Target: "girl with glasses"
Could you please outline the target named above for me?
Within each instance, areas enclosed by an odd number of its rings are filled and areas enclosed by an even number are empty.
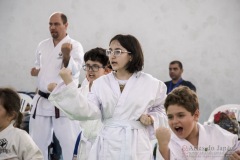
[[[113,71],[112,72],[97,79],[93,83],[90,92],[87,97],[78,92],[71,79],[69,78],[70,72],[61,71],[60,76],[62,77],[66,87],[58,90],[57,88],[52,92],[49,99],[56,106],[67,113],[71,113],[71,119],[85,120],[102,118],[103,126],[89,154],[89,159],[94,160],[152,160],[152,146],[150,140],[155,137],[154,131],[157,127],[167,125],[165,111],[163,105],[166,95],[166,87],[163,82],[142,71],[144,63],[144,58],[141,46],[137,39],[130,35],[116,35],[110,40],[109,49],[105,52],[108,57]]]

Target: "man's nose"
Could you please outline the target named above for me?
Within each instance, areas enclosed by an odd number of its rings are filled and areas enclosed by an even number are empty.
[[[55,25],[51,25],[50,28],[51,29],[55,29]]]

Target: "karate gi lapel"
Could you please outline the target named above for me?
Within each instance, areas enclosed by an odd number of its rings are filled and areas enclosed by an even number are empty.
[[[70,37],[68,35],[63,39],[54,47],[54,45],[52,42],[53,48],[53,52],[55,56],[56,54],[57,58],[62,59],[62,55],[63,57],[61,50],[61,46],[62,48],[63,43],[65,43],[69,42],[70,44]]]
[[[116,79],[115,77],[114,80],[114,85],[113,83],[115,90],[116,88],[115,92],[117,93],[118,99],[117,106],[119,106],[124,105],[127,99],[127,95],[128,97],[129,92],[131,92],[131,88],[133,87],[135,82],[137,78],[136,77],[136,73],[134,73],[128,80],[122,92],[121,93],[120,88],[117,80]]]
[[[203,160],[222,159],[224,153],[222,154],[216,154],[217,152],[217,144],[219,144],[220,138],[219,141],[214,144],[211,142],[214,142],[212,141],[213,140],[208,138],[212,136],[207,131],[202,125],[198,123],[199,133],[198,147],[193,146],[190,142],[184,139],[180,139],[174,134],[172,135],[172,139],[179,145],[177,146],[171,146],[174,148],[173,151],[173,155],[175,155],[175,157],[179,157],[181,154],[182,156],[181,158],[185,160]],[[217,134],[214,136],[218,136]]]
[[[120,94],[119,100],[118,103],[124,104],[127,98],[129,92],[131,92],[131,88],[133,87],[135,82],[137,78],[136,77],[136,73],[134,73],[128,80],[121,94],[120,87],[118,87],[118,91]]]
[[[223,151],[219,150],[219,147],[224,146],[222,147],[226,147],[226,145],[224,142],[224,140],[221,141],[221,136],[220,138],[219,136],[219,132],[214,132],[217,130],[212,130],[212,133],[209,133],[207,129],[203,128],[205,127],[199,123],[198,122],[199,132],[199,136],[198,147],[199,151],[198,155],[196,159],[199,160],[206,159],[210,160],[214,159],[219,160],[224,158],[221,158],[225,155],[226,151]],[[215,138],[211,138],[212,136],[217,137],[219,137],[219,138],[220,139]]]
[[[173,144],[170,148],[174,149],[171,151],[174,156],[175,159],[176,157],[183,160],[191,159],[190,157],[189,159],[189,154],[190,150],[193,150],[194,148],[194,147],[191,143],[190,144],[187,140],[178,138],[172,131],[172,137],[173,141],[174,141],[178,144],[177,146]]]

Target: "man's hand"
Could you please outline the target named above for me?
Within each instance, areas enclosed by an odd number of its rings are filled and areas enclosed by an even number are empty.
[[[73,81],[72,78],[72,73],[70,69],[63,67],[60,71],[59,75],[60,75],[66,85],[67,85]]]
[[[36,69],[35,67],[31,69],[31,76],[38,76],[38,72],[39,74],[40,69]]]
[[[67,67],[70,59],[70,53],[72,49],[72,44],[70,43],[64,43],[63,45],[62,43],[61,49],[62,55],[63,53],[63,61],[64,67]]]

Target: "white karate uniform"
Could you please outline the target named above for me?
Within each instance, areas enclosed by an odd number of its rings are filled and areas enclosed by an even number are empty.
[[[48,99],[46,99],[37,94],[33,98],[33,107],[30,114],[34,114],[36,108],[36,116],[35,120],[31,115],[30,122],[30,135],[41,150],[43,152],[45,160],[49,159],[48,158],[48,147],[52,140],[53,130],[60,143],[64,160],[71,160],[75,141],[80,130],[79,124],[77,121],[73,121],[66,117],[63,112],[60,112],[60,117],[55,119],[55,110],[54,105],[51,104]],[[67,68],[71,69],[74,82],[77,88],[79,81],[79,76],[83,61],[83,54],[84,56],[82,45],[78,42],[72,39],[68,35],[63,39],[54,47],[54,44],[52,38],[47,39],[41,42],[38,47],[36,53],[36,58],[35,67],[40,69],[40,71],[37,78],[38,82],[37,88],[43,92],[48,93],[50,92],[47,89],[48,84],[53,82],[58,84],[63,82],[59,74],[60,71],[63,66],[62,62],[62,58],[61,47],[63,43],[72,43],[72,49],[70,53],[70,58],[69,63]]]
[[[80,142],[78,147],[77,160],[87,160],[91,149],[93,144],[94,143],[97,136],[102,126],[102,124],[101,119],[98,119],[94,120],[80,121],[80,126],[82,130],[82,132]],[[85,82],[85,85],[84,85],[79,89],[82,94],[86,96],[86,98],[89,92],[89,83],[87,82]],[[70,118],[71,116],[73,114],[70,114]]]
[[[26,131],[16,128],[13,127],[13,124],[10,124],[9,126],[0,132],[0,160],[43,160],[43,156],[40,150]]]
[[[84,120],[91,119],[96,119],[103,118],[103,126],[89,154],[89,160],[152,160],[152,156],[153,152],[150,138],[155,138],[155,129],[162,125],[163,126],[167,126],[167,120],[163,104],[166,97],[166,87],[164,83],[152,77],[151,75],[141,72],[134,73],[128,80],[122,93],[121,93],[118,82],[112,72],[106,75],[100,77],[94,81],[87,99],[80,91],[79,93],[72,83],[60,91],[56,88],[50,95],[49,99],[52,103],[63,111],[70,115],[72,119]],[[150,114],[154,119],[154,124],[146,127],[138,120],[142,114]],[[67,104],[73,104],[70,106]]]
[[[173,160],[220,160],[227,159],[227,155],[228,155],[237,150],[240,149],[240,145],[239,144],[237,135],[231,133],[214,124],[208,125],[202,125],[198,123],[199,132],[199,136],[198,145],[196,149],[190,142],[185,139],[179,139],[174,133],[171,135],[171,139],[169,144],[170,152],[170,159]]]

